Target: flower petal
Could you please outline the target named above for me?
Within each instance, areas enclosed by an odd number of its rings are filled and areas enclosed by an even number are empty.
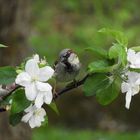
[[[131,101],[132,95],[131,91],[128,91],[126,94],[126,102],[125,106],[128,110],[129,109]]]
[[[44,108],[40,108],[39,111],[40,109],[40,116],[44,117],[45,115],[46,117],[46,112]]]
[[[35,122],[35,127],[40,127],[41,125],[41,120],[40,116],[35,116],[34,120]]]
[[[140,74],[136,72],[133,72],[129,71],[125,74],[128,76],[128,82],[132,85],[136,84],[137,80],[140,78]]]
[[[48,91],[48,93],[47,91],[44,97],[44,100],[46,104],[50,104],[51,103],[53,98],[52,91]]]
[[[137,85],[140,85],[140,76],[139,78],[136,82]]]
[[[128,61],[133,64],[135,62],[136,58],[136,54],[134,50],[130,49],[128,49],[127,58]]]
[[[25,66],[25,71],[33,78],[37,78],[39,74],[39,67],[37,63],[34,59],[29,59],[31,60],[28,60]]]
[[[16,83],[17,84],[22,86],[26,86],[31,83],[31,79],[30,75],[26,72],[24,72],[20,73],[17,77],[15,81]]]
[[[129,48],[127,55],[127,59],[130,63],[130,67],[133,68],[140,68],[140,52],[136,53],[134,50],[130,49]]]
[[[31,83],[31,84],[25,87],[25,93],[28,100],[32,101],[36,98],[37,92],[36,88],[34,83]]]
[[[139,93],[140,88],[139,85],[134,85],[132,88],[132,95],[134,95],[138,93]]]
[[[36,82],[36,86],[37,90],[42,91],[48,91],[52,90],[52,86],[50,84],[41,82]]]
[[[28,112],[32,112],[37,108],[35,106],[31,104],[29,107],[24,110],[26,113]]]
[[[136,54],[136,61],[135,62],[136,68],[140,68],[140,52],[139,52],[137,53]]]
[[[33,115],[29,121],[29,124],[31,128],[35,128],[36,127],[35,120],[34,116]]]
[[[39,93],[36,98],[35,101],[35,105],[37,108],[41,108],[41,106],[42,106],[44,102],[43,97],[44,95],[40,93]]]
[[[38,53],[37,55],[36,53],[33,57],[33,58],[38,64],[40,62],[39,57]]]
[[[124,82],[121,84],[121,89],[122,93],[124,93],[128,91],[130,86],[129,85],[128,83]]]
[[[28,122],[33,114],[32,113],[28,113],[22,117],[21,121],[25,122],[26,124]]]
[[[54,71],[50,66],[46,66],[42,68],[40,68],[39,79],[39,80],[43,82],[48,80],[53,76],[54,72]]]

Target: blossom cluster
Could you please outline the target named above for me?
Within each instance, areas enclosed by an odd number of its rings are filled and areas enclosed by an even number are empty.
[[[43,103],[50,104],[53,98],[52,90],[52,86],[48,83],[46,82],[53,76],[54,72],[54,70],[49,66],[47,66],[45,60],[40,60],[38,55],[34,55],[34,57],[28,60],[25,65],[25,70],[18,74],[15,83],[25,88],[25,94],[28,100],[33,102],[32,103],[26,110],[25,108],[25,114],[22,119],[23,122],[29,122],[30,127],[32,128],[41,126],[41,121],[42,123],[45,119],[44,118],[46,114],[45,110],[42,107]]]
[[[17,76],[15,82],[17,84],[21,86],[25,89],[25,93],[27,100],[31,101],[31,103],[29,107],[24,110],[26,114],[22,117],[22,121],[27,123],[28,122],[31,128],[38,127],[40,127],[43,121],[45,121],[46,112],[44,108],[42,107],[44,103],[49,104],[51,103],[53,98],[52,87],[48,82],[48,80],[54,76],[54,70],[49,66],[48,66],[46,61],[45,60],[40,60],[39,55],[36,54],[30,59],[26,61],[24,70],[20,71]],[[125,106],[128,110],[130,107],[130,105],[132,97],[140,92],[140,73],[136,70],[140,69],[140,52],[136,52],[132,49],[128,49],[127,52],[127,59],[128,63],[122,75],[123,81],[121,85],[121,89],[122,93],[126,93],[126,95],[125,99],[126,101]],[[0,87],[0,93],[4,93],[8,91],[1,88],[3,87]]]
[[[140,91],[140,73],[136,72],[135,72],[128,70],[125,74],[124,76],[127,77],[126,81],[123,82],[121,86],[122,93],[126,93],[126,99],[125,97],[126,102],[125,106],[128,110],[129,109],[132,97],[133,96],[139,93]],[[140,68],[140,52],[137,52],[137,53],[133,50],[132,49],[128,49],[127,53],[128,69],[130,68],[135,69],[136,69]]]

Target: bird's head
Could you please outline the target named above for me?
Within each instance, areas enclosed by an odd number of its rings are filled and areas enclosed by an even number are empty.
[[[79,64],[80,62],[79,63],[79,59],[77,55],[77,54],[70,49],[65,49],[61,51],[59,55],[60,61],[66,63],[67,62],[73,65]]]

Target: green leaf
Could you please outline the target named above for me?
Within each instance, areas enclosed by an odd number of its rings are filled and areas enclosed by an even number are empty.
[[[12,126],[16,126],[19,122],[20,124],[23,114],[23,112],[19,112],[21,113],[11,114],[10,114],[9,118],[9,122]]]
[[[10,105],[10,100],[12,99],[12,95],[8,96],[4,99],[5,100],[0,101],[0,106]]]
[[[100,104],[104,105],[108,105],[109,104],[115,99],[116,99],[119,94],[120,90],[120,87],[121,83],[119,78],[117,79],[115,79],[115,80],[111,82],[109,81],[108,85],[106,87],[102,88],[96,92],[96,98]]]
[[[32,103],[26,99],[25,94],[23,89],[19,89],[15,91],[12,95],[12,102],[10,114],[10,120],[9,120],[11,125],[15,126],[16,125],[19,123],[20,123],[21,119],[23,115],[24,110]]]
[[[107,86],[108,84],[108,77],[104,74],[94,74],[90,76],[89,76],[85,82],[83,87],[84,95],[87,96],[92,96],[96,94],[96,92],[102,88]]]
[[[99,48],[95,47],[88,47],[90,48],[86,48],[85,50],[90,51],[94,53],[94,55],[99,56],[103,58],[108,58],[108,52],[107,51],[103,49],[98,47]]]
[[[119,63],[120,63],[124,66],[126,66],[127,62],[127,55],[126,48],[123,46],[117,43],[113,44],[113,45],[109,50],[109,57],[110,59],[115,58],[119,57],[118,58]]]
[[[52,102],[52,103],[48,105],[58,116],[59,114],[59,112],[55,102]]]
[[[12,102],[11,110],[11,114],[14,114],[19,113],[25,110],[31,103],[32,102],[28,101],[25,95],[25,91],[22,89],[20,89],[18,90],[13,93]]]
[[[120,47],[119,56],[119,58],[124,68],[127,64],[127,55],[126,48],[122,47]]]
[[[44,119],[45,119],[44,122],[43,121],[41,126],[47,126],[48,124],[48,116],[46,115]]]
[[[111,63],[109,61],[105,60],[99,60],[94,62],[93,62],[89,64],[88,68],[89,72],[90,73],[101,72],[99,73],[109,72],[113,71],[113,70],[115,66],[116,65],[111,65]]]
[[[8,46],[1,44],[0,43],[0,48],[4,48],[8,47]]]
[[[16,74],[17,76],[15,69],[12,67],[6,66],[8,67],[0,67],[0,84],[5,84],[5,85],[15,82]]]
[[[127,62],[127,55],[126,48],[127,50],[128,41],[127,37],[121,32],[116,30],[104,28],[98,31],[101,33],[102,33],[113,36],[116,40],[118,42],[114,44],[109,50],[109,57],[110,59],[115,58],[118,56],[119,56],[119,63],[120,63],[124,66],[126,66]]]
[[[118,43],[126,47],[128,44],[128,40],[126,36],[121,32],[116,30],[105,28],[100,29],[98,32],[103,33],[107,35],[110,35],[115,38]]]
[[[117,58],[119,54],[119,51],[120,49],[118,44],[114,44],[109,50],[109,57],[110,59]]]
[[[129,68],[130,71],[132,71],[140,73],[140,68]]]

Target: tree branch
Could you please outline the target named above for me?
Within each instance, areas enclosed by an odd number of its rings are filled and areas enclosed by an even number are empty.
[[[22,87],[18,85],[16,85],[15,88],[10,91],[8,91],[10,92],[0,98],[3,100],[4,100],[10,96],[13,92]]]
[[[83,84],[84,84],[85,80],[87,79],[89,75],[87,74],[84,78],[78,81],[75,81],[70,84],[68,84],[65,88],[54,94],[53,99],[55,100],[61,95],[67,92],[80,86]]]
[[[0,101],[2,101],[6,99],[15,91],[21,87],[22,86],[16,85],[15,88],[10,91],[6,94],[1,97],[0,96]],[[4,108],[0,108],[0,112],[3,112],[7,110]]]
[[[75,81],[69,84],[64,88],[58,92],[53,95],[53,100],[55,100],[60,96],[63,94],[68,92],[74,89],[79,87],[79,86],[83,85],[86,80],[87,79],[89,75],[87,74],[84,78],[78,81]],[[10,91],[10,92],[5,95],[1,97],[1,101],[2,101],[9,97],[13,92],[22,87],[18,85],[16,85],[16,87]],[[0,108],[0,112],[3,112],[7,110],[4,108]]]

